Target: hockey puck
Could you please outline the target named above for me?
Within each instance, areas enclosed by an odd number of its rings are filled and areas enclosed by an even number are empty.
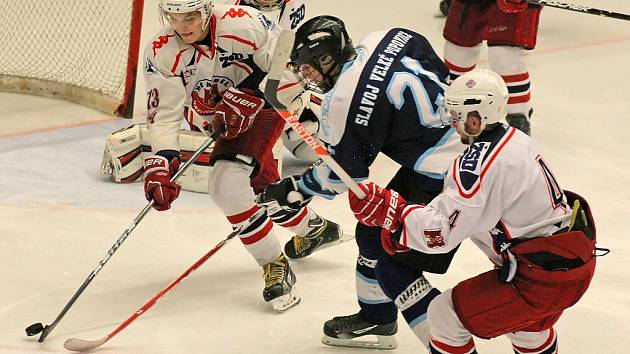
[[[29,326],[25,329],[27,336],[32,336],[36,335],[40,333],[44,330],[44,327],[42,323],[36,323]]]

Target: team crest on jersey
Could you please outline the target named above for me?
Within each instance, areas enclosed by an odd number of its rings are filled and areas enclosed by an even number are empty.
[[[262,13],[262,12],[257,15],[258,19],[266,30],[270,30],[274,28],[274,22],[267,17]]]
[[[221,95],[217,84],[211,80],[205,79],[197,82],[191,95],[192,97],[192,108],[199,114],[205,116],[214,114],[217,105],[220,101]]]
[[[438,229],[434,230],[424,230],[423,235],[428,248],[436,248],[445,246],[445,241],[441,229]]]
[[[147,57],[145,63],[144,69],[146,74],[149,75],[155,75],[157,74],[157,70],[155,66],[152,62],[149,57]]]

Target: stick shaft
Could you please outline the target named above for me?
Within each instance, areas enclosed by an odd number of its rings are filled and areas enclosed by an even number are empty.
[[[57,325],[69,310],[91,282],[105,265],[117,250],[121,246],[131,233],[149,212],[155,202],[152,200],[145,206],[122,233],[113,245],[108,251],[104,258],[100,260],[97,266],[88,276],[61,311],[55,319],[50,325],[45,326],[38,340],[39,342],[43,342],[50,333]],[[188,161],[172,176],[171,181],[176,181],[194,162],[224,131],[220,129],[215,132],[196,150]]]
[[[578,5],[551,0],[529,0],[528,3],[538,4],[570,11],[585,13],[599,16],[619,19],[623,20],[630,21],[630,15],[606,10],[588,7],[586,6]]]

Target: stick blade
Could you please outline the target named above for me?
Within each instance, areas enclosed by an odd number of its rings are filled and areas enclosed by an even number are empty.
[[[105,337],[101,339],[94,341],[89,341],[78,338],[71,338],[67,340],[63,345],[65,349],[72,351],[79,352],[83,352],[95,349],[105,343],[110,337]]]
[[[280,34],[277,40],[269,72],[268,73],[268,79],[275,80],[280,80],[285,69],[287,64],[289,61],[295,38],[294,32],[290,30],[283,30]]]

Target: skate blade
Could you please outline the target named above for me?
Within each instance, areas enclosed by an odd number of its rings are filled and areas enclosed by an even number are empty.
[[[342,230],[342,235],[340,239],[325,244],[317,248],[313,253],[329,248],[351,240],[355,238],[355,235],[351,233],[343,233],[343,231]],[[302,257],[300,258],[305,258],[306,256]]]
[[[271,300],[270,301],[273,309],[278,312],[283,312],[299,303],[301,299],[297,292],[297,291],[294,285],[290,293],[284,295]]]
[[[385,336],[371,335],[359,337],[352,339],[333,338],[323,334],[322,343],[328,345],[333,346],[344,347],[361,348],[372,349],[391,350],[397,348],[397,342],[394,336]],[[374,340],[365,340],[369,338],[374,338]]]

